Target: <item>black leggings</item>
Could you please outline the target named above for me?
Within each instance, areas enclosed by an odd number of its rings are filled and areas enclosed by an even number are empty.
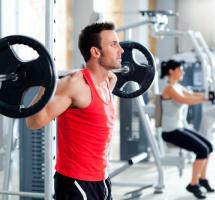
[[[164,140],[165,141],[173,144],[179,147],[195,153],[196,155],[196,159],[206,159],[211,152],[213,151],[213,147],[211,143],[205,138],[198,133],[192,130],[182,128],[169,132],[162,132],[162,137]]]

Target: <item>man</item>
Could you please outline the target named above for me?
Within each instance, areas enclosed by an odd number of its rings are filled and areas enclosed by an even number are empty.
[[[95,200],[111,199],[111,186],[107,171],[107,156],[113,129],[114,115],[115,115],[113,101],[111,93],[116,83],[117,79],[115,75],[111,70],[121,67],[121,55],[124,50],[120,47],[118,37],[114,29],[114,24],[105,22],[107,23],[94,23],[84,28],[80,34],[79,39],[79,48],[86,63],[86,67],[78,72],[69,75],[59,80],[57,84],[57,88],[54,96],[42,110],[34,115],[27,118],[26,121],[29,128],[36,129],[43,127],[56,117],[57,117],[58,144],[57,149],[57,158],[55,178],[55,200],[78,200],[82,199]],[[33,100],[32,104],[36,102],[41,96],[44,89],[40,89],[39,95]]]

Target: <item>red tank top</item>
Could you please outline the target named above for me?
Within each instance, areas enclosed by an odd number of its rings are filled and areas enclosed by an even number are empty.
[[[91,103],[87,108],[81,109],[69,108],[63,113],[59,116],[57,122],[58,138],[56,170],[63,175],[69,177],[76,179],[88,181],[99,181],[103,180],[107,178],[107,166],[108,152],[113,130],[113,124],[115,112],[111,93],[109,90],[110,98],[110,102],[104,102],[100,97],[94,85],[89,73],[87,69],[83,69],[82,72],[85,79],[90,88],[92,97]]]

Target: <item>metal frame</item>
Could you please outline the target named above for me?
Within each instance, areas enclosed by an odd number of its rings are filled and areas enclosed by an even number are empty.
[[[204,94],[207,99],[208,97],[208,93],[210,90],[215,91],[215,59],[210,50],[205,40],[200,32],[198,32],[190,30],[173,30],[165,29],[161,30],[153,28],[154,32],[154,36],[163,37],[169,36],[172,37],[183,37],[189,39],[195,50],[200,61],[202,66]],[[185,158],[182,156],[182,152],[180,152],[178,158],[178,160],[176,156],[173,161],[173,158],[168,158],[168,156],[163,156],[162,161],[163,164],[177,165],[178,166],[180,175],[182,175],[182,170],[184,167]],[[160,148],[161,152],[163,152],[163,148],[161,143]],[[158,142],[160,143],[161,138],[162,137],[158,137]],[[213,112],[213,108],[211,106],[210,108],[211,112]],[[203,105],[208,108],[208,103],[207,105]],[[186,157],[190,160],[192,158]],[[157,94],[159,93],[154,93]]]
[[[148,20],[144,20],[136,23],[125,26],[121,28],[117,29],[117,32],[124,32],[126,40],[127,39],[129,39],[131,35],[131,31],[132,29],[142,25],[151,25],[154,31],[154,36],[165,36],[184,37],[188,37],[193,45],[201,62],[202,62],[203,76],[204,82],[204,86],[206,89],[205,93],[206,97],[209,89],[215,90],[215,77],[212,75],[215,74],[215,59],[210,50],[201,33],[199,32],[195,32],[191,30],[186,31],[182,30],[170,30],[166,28],[166,27],[168,23],[168,19],[163,21],[160,21],[162,15],[166,15],[158,12],[157,15],[154,11],[151,15],[146,15],[148,16]],[[172,14],[168,16],[174,16],[174,14]],[[205,57],[206,54],[206,59]]]
[[[154,30],[156,36],[173,36],[177,37],[184,36],[188,37],[191,41],[203,66],[203,77],[204,82],[203,84],[206,89],[205,92],[205,96],[207,96],[208,90],[214,88],[214,84],[210,83],[208,80],[213,80],[213,83],[215,82],[212,73],[207,72],[215,72],[214,65],[215,61],[205,41],[200,33],[191,31],[167,30],[165,28],[165,24],[159,28],[159,23],[156,22],[156,18],[153,16],[151,20],[147,20],[133,24],[117,29],[117,33],[123,31],[125,36],[125,39],[128,40],[131,38],[131,34],[132,28],[147,24],[151,24],[153,26]],[[139,112],[142,125],[148,130],[144,133],[146,134],[150,144],[157,168],[158,172],[158,182],[155,188],[155,192],[157,191],[161,192],[164,187],[164,178],[163,173],[162,164],[168,164],[175,165],[179,167],[180,174],[182,174],[182,170],[184,167],[184,163],[179,161],[184,161],[183,157],[178,157],[171,158],[162,156],[159,148],[156,143],[155,139],[153,135],[153,130],[150,122],[148,113],[146,113],[147,108],[142,97],[138,97],[134,99],[134,100],[138,106],[138,110]],[[155,95],[159,93],[158,82],[154,84]],[[129,183],[127,184],[121,183],[116,185],[127,186],[132,184]],[[135,91],[136,85],[132,85]],[[208,57],[205,60],[205,54]],[[136,185],[138,184],[133,184]]]
[[[215,58],[213,54],[211,52],[205,40],[200,32],[196,32],[191,30],[186,31],[180,30],[154,30],[154,35],[157,36],[161,36],[180,37],[184,37],[189,39],[193,45],[194,48],[201,63],[202,74],[204,95],[206,99],[208,99],[209,91],[215,91]],[[211,120],[210,114],[208,113],[212,113],[214,112],[213,107],[210,103],[208,104],[203,104],[202,107],[202,112],[203,116],[202,117],[210,117],[206,120],[202,118],[201,117],[200,125],[200,131],[202,131],[202,133],[207,133],[203,135],[210,138],[207,139],[212,139],[209,137],[211,137],[209,133],[207,132],[210,128],[207,130],[204,127],[207,120]],[[201,130],[202,126],[204,130]]]
[[[112,181],[113,185],[124,186],[130,186],[143,187],[138,190],[138,195],[140,195],[141,191],[142,190],[149,187],[153,186],[154,188],[154,193],[162,193],[164,188],[164,176],[162,164],[161,162],[159,149],[156,143],[156,141],[153,135],[153,129],[152,129],[148,114],[146,113],[144,109],[145,105],[144,100],[142,95],[133,100],[137,103],[136,104],[139,109],[138,110],[140,118],[140,121],[141,125],[145,127],[146,131],[145,133],[152,151],[152,153],[154,157],[156,168],[157,166],[158,176],[157,183],[155,184],[144,184],[143,182],[139,183],[124,183],[120,182]],[[124,39],[129,41],[131,37],[131,33],[132,29],[138,27],[142,25],[152,24],[156,24],[156,21],[154,17],[153,19],[140,22],[123,27],[116,30],[118,32],[124,32]],[[136,195],[137,191],[129,192],[129,193],[132,197]],[[137,89],[136,85],[131,83],[131,87],[135,90]],[[119,170],[117,171],[116,171],[116,174],[120,174],[120,170]],[[121,171],[124,171],[124,169],[127,169],[123,167]],[[112,172],[113,175],[115,172]]]
[[[54,190],[53,173],[54,175],[54,163],[56,156],[56,150],[55,152],[56,146],[55,142],[56,138],[56,122],[54,121],[45,127],[45,200],[49,200],[53,198]],[[54,16],[54,4],[57,2],[54,0],[46,0],[46,4],[45,28],[45,45],[51,55],[53,56],[54,40],[53,34]]]
[[[152,153],[154,157],[156,166],[158,171],[158,181],[156,185],[154,186],[155,190],[155,193],[161,193],[164,188],[164,176],[162,164],[161,162],[159,149],[155,139],[153,135],[153,129],[150,120],[149,115],[145,112],[144,108],[145,104],[142,96],[138,96],[140,97],[134,98],[134,100],[138,106],[139,110],[140,118],[142,125],[146,128],[146,132],[145,133],[148,139],[149,143],[151,147]],[[136,90],[135,85],[133,85],[131,86],[135,88]]]
[[[160,30],[154,32],[155,37],[156,36],[163,36],[182,37],[186,37],[190,40],[193,45],[194,49],[195,49],[199,59],[200,59],[202,65],[203,79],[203,86],[205,90],[205,96],[207,97],[209,89],[215,89],[214,87],[215,79],[213,75],[215,71],[215,62],[211,52],[210,52],[209,48],[200,32],[195,32],[191,30],[186,31],[176,30],[165,30],[159,31]]]
[[[133,99],[139,109],[138,110],[140,118],[140,123],[145,127],[146,131],[145,133],[152,151],[152,153],[154,157],[156,168],[157,166],[158,176],[157,183],[155,184],[144,184],[141,180],[141,184],[140,182],[131,183],[131,182],[128,183],[116,181],[112,180],[113,185],[122,186],[126,186],[143,187],[137,192],[138,191],[129,192],[129,193],[132,197],[138,195],[136,194],[141,195],[141,190],[145,189],[149,187],[154,187],[154,193],[162,193],[165,186],[164,185],[164,176],[162,164],[159,149],[155,139],[153,135],[153,129],[150,121],[149,116],[145,111],[144,107],[145,107],[143,96],[137,96],[139,97]],[[115,176],[115,174],[117,175],[127,169],[126,165],[122,166],[122,170],[120,169],[115,171],[110,174]],[[134,84],[131,84],[132,89],[134,90],[138,89],[138,86]]]
[[[12,145],[13,137],[14,119],[9,119],[8,117],[8,127],[7,129],[9,137],[8,138],[8,144],[6,153],[5,158],[6,156],[5,167],[4,165],[5,170],[3,187],[3,191],[0,191],[0,192],[3,196],[3,200],[7,200],[9,195],[11,195],[27,197],[44,198],[45,200],[49,200],[53,198],[53,188],[54,184],[53,183],[54,163],[56,152],[55,153],[56,146],[55,142],[56,138],[56,123],[54,122],[50,123],[49,125],[45,127],[45,192],[43,193],[27,192],[13,191],[9,191],[10,186],[11,168],[10,170],[11,164],[11,159]],[[45,45],[48,50],[49,50],[50,54],[53,54],[53,41],[54,43],[53,34],[53,21],[54,23],[53,17],[54,3],[56,3],[56,1],[52,0],[46,0],[45,5],[46,10],[45,11]],[[0,17],[0,35],[1,33],[1,15]],[[1,0],[0,2],[0,10],[1,8]]]
[[[6,132],[7,131],[6,136],[7,134],[6,141],[7,145],[5,151],[5,157],[4,168],[5,170],[3,182],[3,189],[0,193],[2,195],[2,200],[8,200],[8,196],[11,195],[26,197],[30,197],[41,198],[45,197],[45,193],[31,192],[12,191],[10,191],[11,183],[12,171],[11,169],[13,162],[11,158],[11,156],[13,149],[13,145],[14,129],[15,119],[4,117],[4,123]]]
[[[3,186],[3,190],[5,191],[9,190],[10,186],[11,170],[11,166],[12,162],[11,157],[12,147],[13,135],[13,131],[14,119],[4,118],[7,119],[3,121],[5,121],[5,130],[7,131],[6,135],[8,136],[6,140],[8,145],[6,147],[5,152],[5,156],[4,169],[5,169],[4,173]],[[4,195],[2,198],[2,200],[7,200],[8,198],[8,197]]]

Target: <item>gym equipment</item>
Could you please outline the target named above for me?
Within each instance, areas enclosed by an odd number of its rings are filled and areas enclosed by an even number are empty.
[[[125,170],[131,167],[131,166],[140,162],[147,158],[147,154],[148,153],[145,152],[141,153],[137,155],[132,157],[122,166],[116,170],[110,173],[109,176],[111,178],[112,178],[119,174]]]
[[[48,52],[42,44],[34,39],[26,36],[16,35],[12,35],[4,38],[0,40],[0,72],[1,76],[0,97],[0,113],[6,116],[14,118],[20,118],[29,116],[39,111],[44,107],[51,97],[54,91],[56,85],[55,70],[53,62]],[[45,90],[44,94],[37,103],[27,108],[22,104],[23,95],[29,87],[42,86],[46,89]],[[22,45],[20,44],[26,45],[34,49],[38,53],[39,57],[35,60],[25,61],[20,60],[11,47],[11,46],[16,44]]]
[[[209,96],[208,94],[209,98],[209,99],[212,103],[213,104],[214,104],[215,96],[215,92],[213,91],[209,91]]]
[[[120,42],[121,47],[124,49],[124,53],[122,55],[122,66],[128,68],[129,70],[128,72],[124,73],[116,73],[118,80],[115,87],[112,93],[120,97],[127,98],[133,98],[138,96],[144,93],[151,85],[154,79],[155,73],[155,63],[152,54],[142,45],[136,42],[130,41]],[[128,81],[133,81],[137,83],[138,83],[140,88],[134,91],[130,92],[124,90],[124,84],[130,82]],[[144,55],[147,62],[147,64],[143,63],[137,63],[135,59],[133,51],[135,50],[135,49],[139,51]],[[120,89],[123,88],[123,90]]]
[[[56,129],[54,126],[56,120],[53,121],[43,129],[38,130],[37,132],[27,129],[24,117],[23,119],[14,120],[20,124],[15,125],[15,128],[11,127],[9,130],[5,129],[3,131],[16,131],[19,135],[19,142],[23,142],[19,145],[19,150],[17,149],[9,155],[8,153],[4,156],[9,156],[7,160],[17,161],[20,163],[18,174],[13,174],[13,170],[8,173],[4,173],[4,177],[2,181],[9,184],[5,184],[0,191],[0,199],[4,200],[8,200],[12,198],[23,200],[43,199],[48,200],[53,199],[54,182],[53,178],[56,154]],[[35,13],[31,16],[39,18],[35,21],[34,26],[39,24],[37,22],[41,21],[45,26],[35,28],[41,33],[42,38],[44,35],[44,43],[46,48],[52,56],[55,40],[53,31],[57,29],[52,27],[56,24],[56,19],[54,15],[54,8],[59,5],[54,1],[45,0],[42,4],[37,4],[40,8],[39,16],[35,15]],[[13,26],[22,23],[32,23],[31,18],[22,18],[27,15],[24,14],[20,17],[10,21]],[[16,6],[12,10],[12,15],[15,17],[19,13],[26,9],[22,6],[22,2],[18,2]],[[31,88],[24,97],[24,105],[30,105],[27,101],[33,98],[34,94]],[[12,121],[15,119],[2,116],[5,128],[5,121]],[[23,57],[29,57],[28,50],[26,48],[27,52],[23,54],[23,51],[20,52]],[[36,33],[28,28],[27,32],[33,36]],[[33,139],[39,137],[42,141],[39,143]],[[6,6],[12,5],[10,2],[5,2],[4,7]],[[4,165],[4,172],[8,171],[7,165]],[[41,158],[36,159],[35,155],[41,154]],[[19,187],[13,187],[14,182],[17,182]],[[16,154],[17,150],[20,151],[18,160]],[[17,46],[19,51],[20,46],[15,45],[15,51]],[[17,27],[16,31],[20,31],[19,27]],[[31,149],[29,145],[34,145]],[[18,175],[18,180],[14,179]],[[21,128],[19,130],[15,129],[19,127]],[[5,16],[3,12],[1,16]],[[37,149],[33,149],[36,145]],[[31,177],[28,177],[30,173]],[[26,31],[26,29],[22,31]]]
[[[115,87],[112,93],[119,97],[124,98],[133,98],[137,97],[145,92],[149,89],[153,82],[155,74],[155,62],[153,56],[149,50],[145,47],[139,43],[132,41],[122,41],[124,42],[120,42],[121,47],[123,48],[124,52],[122,55],[122,68],[112,70],[117,76],[118,79]],[[126,87],[127,83],[132,82],[132,81],[138,83],[139,87],[139,88],[135,90],[131,90]],[[144,59],[144,63],[138,63],[136,60],[134,51],[137,50],[137,52],[141,53],[141,55]],[[75,71],[73,69],[72,71],[62,72],[58,75],[61,77],[65,76],[69,73],[71,73]]]
[[[49,101],[55,90],[56,84],[56,74],[54,65],[51,57],[45,47],[38,41],[30,37],[18,35],[13,35],[1,39],[0,42],[0,94],[0,113],[11,118],[22,118],[30,116],[41,110],[47,103]],[[121,44],[125,51],[124,55],[122,57],[122,68],[114,70],[118,78],[118,80],[113,92],[117,96],[125,98],[131,98],[136,97],[144,93],[149,88],[153,81],[155,73],[154,60],[152,54],[143,46],[138,43],[129,41],[130,42],[122,42]],[[37,103],[31,106],[25,107],[22,102],[24,94],[28,89],[36,86],[42,86],[45,88],[45,92]],[[27,61],[23,61],[16,55],[11,46],[16,44],[22,44],[32,48],[38,53],[39,57],[33,60]],[[145,57],[147,64],[140,64],[136,62],[132,52],[135,49],[139,50]],[[134,91],[130,92],[123,90],[124,85],[130,81],[133,81],[139,84],[140,88]]]
[[[146,152],[143,152],[139,154],[132,157],[125,163],[120,167],[115,170],[109,174],[109,177],[112,179],[119,174],[123,172],[131,167],[136,164],[141,162],[142,161],[148,157],[146,156],[148,156]],[[149,188],[153,186],[153,184],[143,184],[140,186],[142,187],[137,190],[128,192],[122,196],[125,197],[122,199],[130,199],[138,197],[142,195],[142,190]],[[122,185],[122,183],[119,183],[117,184]],[[117,185],[116,182],[115,185]],[[126,187],[126,182],[125,185]]]

